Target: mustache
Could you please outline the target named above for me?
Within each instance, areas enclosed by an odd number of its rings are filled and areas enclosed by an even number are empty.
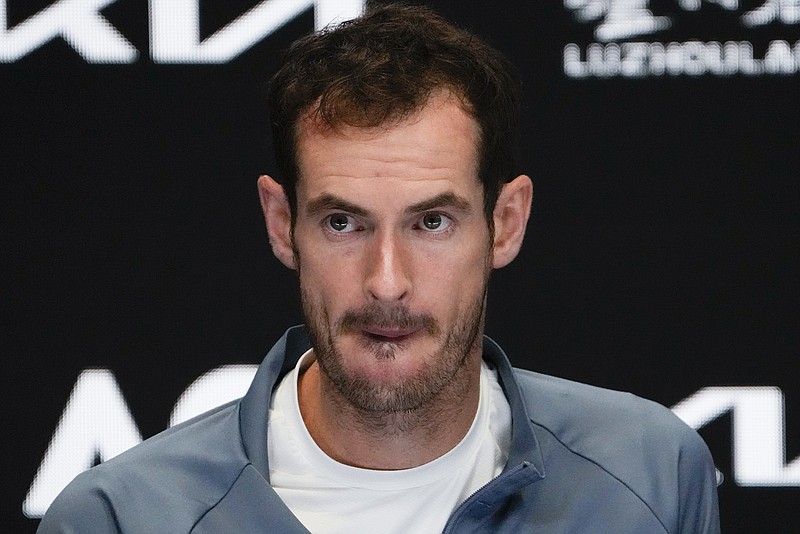
[[[396,304],[388,306],[378,303],[370,303],[358,309],[347,310],[337,322],[337,330],[340,334],[357,333],[369,327],[391,328],[424,330],[429,336],[437,336],[442,332],[438,322],[432,315],[421,313],[413,313],[406,305]]]

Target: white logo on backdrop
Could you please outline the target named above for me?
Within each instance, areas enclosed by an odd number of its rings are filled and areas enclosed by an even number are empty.
[[[731,75],[792,74],[800,72],[800,40],[793,44],[783,39],[775,39],[769,42],[763,57],[755,58],[751,41],[704,42],[696,39],[684,42],[614,42],[621,40],[637,39],[675,28],[674,16],[653,13],[649,0],[564,0],[564,5],[579,23],[594,24],[593,36],[597,40],[583,49],[573,42],[565,46],[563,58],[564,73],[573,78],[624,76],[637,77],[669,75]],[[738,14],[738,24],[745,30],[769,25],[777,38],[781,26],[800,24],[800,0],[767,0],[757,8]],[[703,4],[715,4],[718,13],[727,11],[734,13],[741,11],[739,0],[674,0],[676,12],[691,12],[710,7]]]
[[[315,28],[320,29],[331,23],[351,19],[362,14],[366,0],[267,0],[260,3],[204,40],[200,41],[200,0],[149,0],[150,54],[155,63],[224,63],[232,60],[309,8],[314,8]],[[12,28],[8,27],[8,0],[0,0],[0,62],[15,62],[56,38],[64,39],[88,63],[133,63],[140,53],[101,12],[118,0],[59,0]]]
[[[105,461],[142,441],[130,410],[112,373],[106,369],[89,369],[80,373],[22,507],[24,515],[34,518],[42,516],[60,491],[76,476],[98,461]],[[673,411],[691,427],[698,429],[727,413],[732,415],[732,439],[733,478],[739,486],[800,486],[800,457],[787,464],[785,446],[785,400],[780,388],[765,386],[751,387],[705,387],[673,407]],[[193,382],[180,397],[172,410],[170,425],[178,424],[208,410],[244,395],[257,369],[257,365],[226,365],[208,372]]]
[[[41,517],[61,490],[76,476],[93,465],[97,461],[106,461],[141,442],[141,435],[113,374],[108,369],[87,369],[80,374],[72,391],[22,507],[23,513],[30,518]],[[186,421],[190,418],[245,394],[257,369],[257,365],[228,365],[212,370],[195,380],[178,399],[171,413],[170,426]]]

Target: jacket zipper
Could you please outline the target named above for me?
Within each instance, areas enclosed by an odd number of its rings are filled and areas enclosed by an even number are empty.
[[[457,507],[451,515],[444,527],[443,534],[452,533],[457,516],[475,500],[478,498],[478,494],[489,488],[489,486],[499,484],[501,480],[503,480],[524,469],[528,468],[531,464],[526,461],[523,462],[506,473],[502,473],[485,484],[474,492],[460,504]]]

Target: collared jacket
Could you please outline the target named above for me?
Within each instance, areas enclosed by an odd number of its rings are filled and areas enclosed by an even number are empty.
[[[495,366],[512,412],[512,434],[508,462],[503,472],[453,510],[444,531],[455,533],[717,533],[719,529],[715,471],[709,451],[699,435],[662,406],[629,394],[606,390],[511,367],[502,349],[489,338],[484,339],[484,358]],[[310,346],[303,326],[288,330],[266,356],[245,396],[156,435],[128,451],[79,475],[56,499],[39,525],[38,533],[278,533],[283,534],[308,533],[270,486],[267,445],[267,416],[272,390]]]

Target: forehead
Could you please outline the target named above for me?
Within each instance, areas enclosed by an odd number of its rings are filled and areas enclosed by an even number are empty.
[[[322,192],[331,188],[344,189],[364,188],[373,189],[385,182],[403,183],[408,186],[459,189],[463,192],[472,189],[482,190],[478,175],[478,148],[480,140],[480,132],[476,120],[464,110],[459,100],[448,93],[441,93],[432,96],[424,107],[410,116],[391,124],[367,128],[348,126],[326,127],[315,122],[312,116],[308,116],[299,123],[297,132],[298,198]]]

